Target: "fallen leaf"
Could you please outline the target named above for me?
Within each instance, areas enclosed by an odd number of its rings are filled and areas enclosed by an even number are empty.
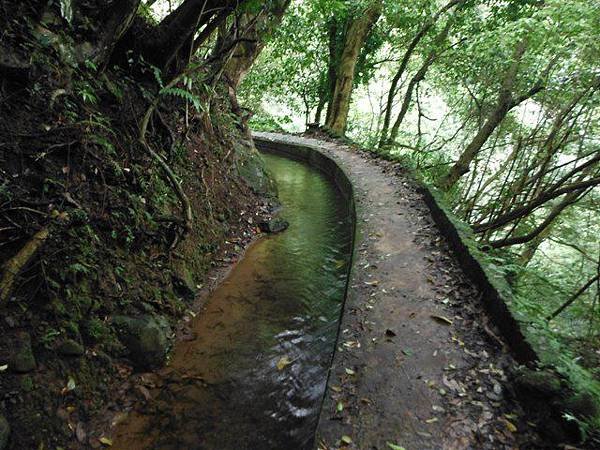
[[[424,421],[428,424],[431,424],[437,422],[438,422],[439,419],[437,417],[433,417],[435,418],[431,418]]]
[[[342,391],[341,387],[332,385],[331,388],[334,392],[338,392],[338,393]]]
[[[149,391],[146,387],[142,386],[138,386],[137,388],[140,392],[146,401],[152,400],[151,399],[152,397]]]
[[[351,375],[355,375],[355,371],[351,369],[347,368],[345,368],[345,370],[346,374]]]
[[[341,442],[345,444],[351,444],[353,442],[351,438],[352,437],[346,436],[348,435],[343,435],[341,438]]]
[[[395,450],[407,450],[403,447],[395,444],[389,443],[391,442],[386,442],[386,444],[390,449]]]
[[[453,321],[448,318],[444,316],[438,315],[431,315],[430,317],[436,321],[442,324],[448,325],[452,325],[453,323]]]
[[[87,435],[86,433],[82,422],[79,422],[76,427],[76,432],[75,430],[76,437],[79,442],[83,444],[85,443],[87,439]]]
[[[358,341],[347,341],[343,343],[343,346],[347,348],[360,348],[360,342]]]
[[[517,431],[517,427],[512,423],[507,420],[505,421],[507,429],[512,433],[518,432]]]
[[[76,383],[73,377],[69,376],[67,385],[66,387],[67,391],[71,391],[75,389],[76,387]]]
[[[277,363],[276,366],[279,371],[283,370],[286,367],[292,362],[287,356],[283,356]]]
[[[342,412],[344,408],[343,404],[340,400],[340,402],[338,402],[336,408],[337,412]]]
[[[98,440],[104,445],[107,446],[111,446],[113,445],[113,441],[110,439],[106,437],[102,437]]]

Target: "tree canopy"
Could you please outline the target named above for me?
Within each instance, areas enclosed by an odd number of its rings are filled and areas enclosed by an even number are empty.
[[[424,0],[413,2],[384,1],[366,36],[356,44],[354,75],[346,126],[338,127],[322,113],[334,102],[335,81],[339,84],[340,51],[358,10],[364,20],[373,1],[313,1],[293,1],[290,11],[241,89],[242,103],[256,109],[253,126],[300,131],[309,124],[335,136],[342,134],[381,155],[414,168],[420,177],[441,189],[454,213],[467,222],[480,248],[486,253],[492,267],[505,275],[515,293],[518,311],[542,334],[584,357],[584,364],[593,369],[597,362],[589,351],[599,343],[600,199],[600,111],[599,107],[600,69],[600,9],[597,2],[573,1]]]

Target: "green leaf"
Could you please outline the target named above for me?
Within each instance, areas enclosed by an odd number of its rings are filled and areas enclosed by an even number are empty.
[[[351,444],[353,442],[350,436],[346,435],[343,435],[341,438],[341,442],[345,444]]]
[[[407,450],[403,447],[389,442],[386,442],[387,445],[390,449],[395,450]]]

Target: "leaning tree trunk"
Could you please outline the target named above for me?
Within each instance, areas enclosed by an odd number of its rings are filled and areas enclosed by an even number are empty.
[[[527,47],[527,40],[525,39],[517,44],[513,57],[513,61],[509,67],[501,85],[497,102],[483,126],[465,149],[456,162],[450,169],[448,173],[438,184],[440,188],[447,191],[453,187],[464,174],[468,173],[471,164],[489,138],[511,110],[540,91],[544,88],[543,79],[551,69],[553,62],[549,63],[544,73],[536,82],[530,90],[518,97],[514,96],[514,87],[522,58],[526,51]]]
[[[250,14],[244,14],[240,20],[240,27],[246,27],[243,37],[235,48],[233,56],[226,64],[224,70],[224,75],[235,90],[239,86],[265,46],[266,39],[275,29],[279,25],[284,14],[292,0],[275,0],[269,4],[267,11],[261,11],[258,16]]]
[[[381,0],[376,0],[371,2],[365,11],[357,17],[353,18],[347,31],[338,69],[337,74],[334,92],[330,102],[330,113],[326,125],[332,132],[339,135],[343,135],[346,129],[351,97],[353,86],[356,66],[359,55],[369,33],[381,14],[382,4]]]
[[[392,146],[396,140],[399,132],[400,127],[408,111],[411,104],[413,91],[425,77],[429,69],[439,55],[439,53],[437,49],[447,37],[453,22],[449,21],[444,28],[435,39],[436,43],[433,50],[428,54],[425,61],[416,73],[411,79],[407,87],[400,111],[390,131],[389,136],[385,141],[383,148],[388,148]],[[382,132],[382,141],[383,139],[383,130]]]
[[[161,22],[153,34],[152,38],[142,44],[142,53],[146,60],[164,70],[171,64],[178,53],[202,26],[214,28],[213,20],[217,20],[220,24],[236,7],[248,2],[248,0],[186,0]]]

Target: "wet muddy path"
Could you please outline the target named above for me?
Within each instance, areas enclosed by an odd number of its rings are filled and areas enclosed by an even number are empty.
[[[176,344],[171,362],[147,397],[151,398],[143,413],[135,412],[116,429],[113,448],[142,449],[308,449],[312,446],[347,283],[352,241],[352,225],[347,206],[335,186],[318,171],[304,164],[277,156],[265,155],[265,159],[277,182],[284,218],[291,224],[285,232],[264,239],[253,245],[219,288],[212,293],[191,327],[191,337]]]

